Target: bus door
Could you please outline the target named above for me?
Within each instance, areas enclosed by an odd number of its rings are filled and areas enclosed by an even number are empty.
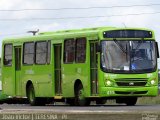
[[[16,95],[20,95],[21,94],[20,90],[21,92],[21,77],[20,79],[21,73],[21,46],[16,46],[15,48],[14,46],[15,58],[15,91]]]
[[[90,41],[90,73],[91,87],[91,95],[96,95],[98,92],[98,73],[97,69],[98,65],[97,67],[98,61],[97,57],[98,59],[98,57],[96,53],[96,47],[97,41]]]
[[[62,52],[61,48],[62,50],[62,45],[60,44],[54,44],[54,48],[53,46],[54,50],[54,73],[55,87],[55,95],[61,95],[62,93],[62,78],[61,75],[62,77],[61,72],[61,57],[62,53],[60,52]]]

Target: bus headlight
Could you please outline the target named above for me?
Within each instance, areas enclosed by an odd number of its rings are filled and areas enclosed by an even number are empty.
[[[152,85],[154,85],[156,83],[155,80],[151,80],[150,83]]]
[[[112,86],[113,82],[112,84],[112,81],[108,80],[105,82],[106,86]]]

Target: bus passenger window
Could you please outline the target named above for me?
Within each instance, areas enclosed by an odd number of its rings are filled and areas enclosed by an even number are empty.
[[[37,42],[36,45],[36,64],[46,64],[47,62],[47,42],[45,41],[41,42]]]
[[[23,58],[23,63],[26,64],[30,65],[34,63],[34,42],[27,42],[29,43],[24,43],[23,54],[24,55]]]
[[[80,38],[76,39],[76,62],[79,63],[84,63],[86,58],[86,39],[84,38]]]
[[[12,64],[12,44],[6,44],[4,47],[4,59],[3,62],[4,60],[4,65],[11,66]]]
[[[64,63],[73,63],[75,58],[75,40],[73,39],[68,39],[70,40],[65,40],[64,45]]]

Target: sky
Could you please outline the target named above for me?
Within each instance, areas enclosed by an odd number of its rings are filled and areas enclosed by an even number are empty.
[[[124,27],[129,27],[148,28],[154,30],[155,32],[156,39],[159,43],[160,48],[160,1],[158,0],[0,0],[0,57],[1,55],[1,43],[4,38],[19,36],[30,35],[27,31],[39,29],[40,32],[49,31],[61,30],[68,29],[77,29],[82,28],[99,27],[103,26]],[[87,8],[85,9],[77,9],[79,8]],[[96,15],[98,17],[92,17]],[[131,7],[124,7],[129,6]],[[67,9],[72,8],[74,9]]]

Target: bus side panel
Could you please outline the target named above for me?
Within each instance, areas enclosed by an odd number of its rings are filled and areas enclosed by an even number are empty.
[[[3,64],[4,62],[3,63],[4,57],[4,46],[3,44],[2,54],[2,89],[4,94],[12,96],[15,96],[15,81],[14,66],[15,66],[13,60],[14,62],[13,53],[13,46],[12,49],[12,65],[10,66],[6,66]]]
[[[3,93],[8,95],[13,96],[15,95],[15,79],[14,68],[12,67],[4,67],[3,65],[2,69],[3,73],[2,71],[2,87]]]
[[[53,87],[51,69],[51,65],[38,65],[34,66],[23,66],[23,70],[22,75],[23,76],[22,80],[23,96],[26,96],[26,85],[28,81],[31,81],[34,87],[36,97],[49,97],[53,96]]]
[[[76,80],[80,80],[83,86],[84,92],[85,92],[85,96],[88,97],[90,96],[90,61],[89,63],[90,59],[88,56],[90,56],[89,50],[90,52],[89,43],[87,39],[86,44],[86,59],[85,63],[74,63],[76,62],[69,64],[70,63],[64,64],[66,63],[62,64],[62,79],[63,83],[62,81],[63,86],[62,89],[64,98],[65,97],[75,97],[74,92],[74,87]]]
[[[75,69],[74,65],[69,65],[71,64],[67,65],[64,64],[62,67],[62,82],[63,80],[62,84],[63,88],[62,86],[62,91],[63,97],[74,97],[74,82],[76,78],[75,70],[73,69]]]
[[[22,70],[21,74],[23,83],[22,81],[22,95],[25,96],[26,96],[26,88],[28,81],[31,81],[33,85],[36,97],[53,97],[54,95],[54,89],[53,85],[54,85],[52,80],[53,74],[53,66],[52,62],[50,62],[50,58],[48,59],[47,57],[47,60],[49,60],[44,63],[37,63],[39,64],[35,63],[30,65],[28,64],[23,64],[21,70]],[[49,54],[51,54],[50,52],[52,51],[50,51]],[[39,57],[38,59],[40,59]],[[36,55],[35,56],[36,58]]]
[[[31,81],[34,87],[34,89],[37,89],[37,87],[34,80],[33,75],[34,77],[34,71],[33,66],[22,65],[21,69],[22,73],[21,71],[22,86],[22,96],[27,96],[26,93],[27,82],[30,81]]]
[[[52,77],[52,73],[50,65],[37,65],[35,71],[35,77],[34,77],[37,85],[37,89],[35,89],[36,93],[36,96],[39,97],[49,97],[53,96],[53,88]]]
[[[76,80],[80,80],[83,86],[85,92],[85,96],[88,96],[89,86],[88,82],[89,80],[89,75],[88,77],[89,72],[88,72],[89,70],[87,66],[87,64],[71,64],[73,65],[69,64],[70,65],[65,64],[64,66],[63,64],[63,73],[62,71],[63,75],[62,73],[63,79],[63,96],[66,97],[74,97],[74,85],[76,81]]]

